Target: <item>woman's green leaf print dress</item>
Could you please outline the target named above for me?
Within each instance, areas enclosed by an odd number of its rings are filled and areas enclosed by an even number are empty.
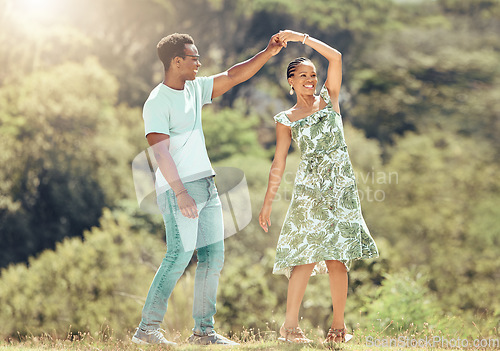
[[[343,262],[348,269],[351,260],[378,257],[378,251],[363,218],[354,174],[345,143],[341,116],[333,108],[327,88],[323,87],[320,94],[327,104],[325,108],[297,121],[291,122],[283,111],[274,117],[275,121],[291,127],[292,136],[302,153],[296,176],[292,198],[278,241],[276,257],[273,274],[284,274],[289,278],[294,266],[318,262],[312,274],[328,272],[324,260],[337,260]]]

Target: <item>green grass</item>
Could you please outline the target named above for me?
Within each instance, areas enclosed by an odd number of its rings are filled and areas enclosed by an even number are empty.
[[[43,341],[29,341],[21,343],[7,344],[0,344],[0,350],[34,351],[43,350],[140,350],[161,350],[196,351],[201,349],[209,351],[214,350],[284,350],[291,351],[300,350],[304,351],[321,350],[353,350],[360,351],[377,349],[390,351],[401,350],[400,348],[375,348],[360,344],[354,341],[344,345],[335,346],[331,348],[324,346],[317,342],[309,345],[304,345],[286,344],[276,341],[257,341],[245,343],[236,347],[214,346],[199,346],[182,343],[175,347],[171,347],[167,348],[159,346],[137,346],[126,340],[86,342],[76,342],[60,340],[51,342]],[[413,350],[426,350],[422,348],[410,348]],[[435,350],[445,350],[443,349],[432,349]]]
[[[25,337],[20,340],[8,340],[0,341],[0,351],[5,350],[27,351],[44,350],[129,350],[133,351],[138,350],[174,350],[183,351],[208,350],[285,350],[289,351],[336,350],[357,351],[380,350],[388,351],[411,350],[500,350],[498,339],[486,339],[482,342],[490,342],[490,347],[474,348],[470,339],[468,348],[450,345],[446,347],[418,347],[414,345],[379,345],[382,341],[388,342],[392,339],[394,343],[400,340],[411,340],[415,341],[430,340],[437,336],[429,333],[423,334],[413,334],[403,333],[398,336],[392,337],[377,334],[367,330],[357,330],[352,341],[346,344],[341,344],[328,347],[321,343],[323,336],[319,330],[310,330],[307,334],[314,342],[308,345],[299,345],[280,342],[276,340],[276,333],[272,331],[259,332],[255,333],[251,330],[241,333],[238,340],[242,345],[234,347],[189,345],[186,341],[189,330],[168,335],[170,339],[178,343],[177,347],[166,348],[159,346],[138,346],[131,342],[131,333],[121,338],[117,338],[102,332],[94,336],[89,334],[69,335],[65,338],[58,338],[50,335]],[[452,336],[442,336],[452,342]],[[377,346],[373,343],[377,340]]]
[[[398,347],[374,347],[354,342],[329,348],[317,343],[309,345],[298,345],[286,344],[275,341],[249,342],[236,347],[214,346],[201,346],[182,344],[176,347],[171,347],[167,348],[159,346],[137,346],[127,341],[110,341],[104,342],[77,342],[65,341],[45,342],[33,341],[16,344],[0,344],[0,350],[32,351],[45,350],[114,350],[112,351],[120,350],[166,350],[193,351],[202,349],[207,351],[216,350],[281,350],[293,351],[334,350],[359,351],[378,350],[397,351],[407,349]],[[456,348],[419,348],[409,347],[408,350],[432,350],[436,351],[449,350],[460,350]],[[498,348],[481,348],[481,350],[498,350]],[[473,347],[466,350],[474,349]]]

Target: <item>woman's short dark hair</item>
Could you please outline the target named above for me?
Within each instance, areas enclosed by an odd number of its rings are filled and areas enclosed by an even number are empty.
[[[305,62],[311,62],[310,59],[303,57],[299,57],[290,62],[287,68],[287,79],[293,76],[297,66],[302,63]]]
[[[162,61],[166,72],[169,68],[172,59],[176,57],[185,57],[185,44],[194,44],[193,38],[187,34],[183,34],[175,33],[167,36],[161,39],[157,45],[158,58]]]

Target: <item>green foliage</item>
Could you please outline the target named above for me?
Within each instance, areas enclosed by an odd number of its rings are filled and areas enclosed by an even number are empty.
[[[466,1],[454,0],[439,0],[438,2],[445,12],[457,14],[467,16],[476,17],[484,19],[489,19],[493,18],[497,19],[500,18],[500,5],[498,1],[492,0],[470,0]]]
[[[221,329],[233,333],[241,333],[244,329],[253,328],[260,328],[264,330],[266,325],[282,318],[276,316],[277,310],[281,309],[279,296],[285,292],[286,286],[283,282],[275,282],[280,278],[270,277],[270,272],[274,259],[274,251],[269,249],[260,253],[261,259],[253,262],[239,259],[236,255],[228,253],[220,282],[221,290],[218,296],[218,311],[216,317],[217,323]],[[241,235],[247,235],[251,236],[258,235],[257,233],[251,234],[249,230],[245,230]],[[234,245],[227,245],[232,249]],[[282,287],[280,292],[277,287]]]
[[[381,13],[387,14],[391,12],[394,7],[389,1],[372,0],[366,1],[333,1],[323,0],[306,2],[298,0],[262,0],[253,2],[255,10],[283,13],[284,12],[296,18],[300,18],[309,26],[313,28],[318,28],[322,30],[330,30],[333,28],[339,31],[348,31],[361,33],[371,31],[384,25],[390,16],[380,16]]]
[[[499,105],[492,96],[498,96],[498,81],[500,74],[497,63],[499,59],[498,52],[491,48],[492,41],[479,30],[472,28],[468,31],[464,30],[463,23],[457,23],[448,28],[428,28],[410,27],[394,32],[389,32],[370,44],[358,61],[349,84],[353,98],[348,114],[354,125],[364,129],[367,136],[376,138],[385,144],[393,141],[395,136],[408,131],[424,132],[435,127],[444,128],[463,134],[487,138],[498,148],[498,142],[495,136],[498,132],[497,116],[499,112]]]
[[[237,110],[226,108],[219,110],[205,108],[203,112],[203,128],[205,136],[207,149],[211,160],[215,162],[225,159],[237,154],[252,156],[262,156],[264,153],[262,148],[258,142],[257,135],[257,128],[258,120],[255,115],[245,116]]]
[[[486,209],[496,197],[499,187],[498,179],[494,175],[498,170],[498,164],[494,161],[495,157],[487,144],[469,138],[459,137],[450,133],[435,131],[426,135],[409,134],[399,140],[392,151],[391,159],[385,168],[398,173],[398,183],[388,184],[382,187],[387,199],[380,204],[380,218],[372,224],[375,230],[381,233],[391,243],[388,255],[393,266],[400,267],[417,267],[429,277],[428,287],[436,293],[444,310],[456,313],[461,310],[482,311],[487,315],[495,314],[497,303],[492,294],[479,294],[478,285],[490,292],[498,279],[497,273],[500,266],[497,246],[492,246],[492,235],[498,235],[498,229],[491,227],[497,222],[495,210]],[[397,216],[382,216],[382,214],[397,213]],[[489,230],[479,233],[478,228],[487,228]]]
[[[380,331],[392,324],[397,324],[399,329],[395,332],[399,334],[409,329],[421,331],[425,325],[431,323],[440,313],[436,298],[426,285],[427,278],[424,275],[405,270],[402,270],[397,273],[392,275],[387,274],[381,286],[376,289],[372,295],[365,298],[365,305],[361,310],[366,313],[365,323],[373,323]]]
[[[122,335],[139,322],[141,307],[145,299],[146,293],[164,249],[158,240],[144,232],[132,232],[127,219],[122,215],[114,215],[106,209],[99,228],[95,227],[90,231],[85,233],[83,242],[78,238],[67,239],[58,244],[55,251],[45,251],[37,258],[31,258],[28,266],[22,264],[14,265],[2,271],[0,289],[2,334],[15,336],[18,332],[22,335],[31,334],[37,335],[47,333],[64,336],[68,333],[88,332],[95,333],[108,326],[117,335]]]
[[[0,131],[3,136],[0,144],[5,151],[1,157],[4,168],[0,175],[2,194],[6,194],[0,206],[0,226],[7,254],[0,259],[0,266],[4,266],[10,262],[24,260],[69,235],[80,235],[84,229],[96,224],[104,206],[111,205],[120,198],[131,195],[131,179],[123,176],[137,147],[136,139],[129,137],[131,127],[138,125],[131,122],[132,110],[122,106],[115,107],[118,87],[117,82],[94,60],[87,60],[83,66],[70,63],[56,67],[46,72],[34,73],[22,81],[0,88]]]

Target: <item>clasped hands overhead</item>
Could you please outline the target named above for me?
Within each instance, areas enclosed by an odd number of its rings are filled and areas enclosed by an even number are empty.
[[[281,49],[287,47],[288,42],[292,41],[293,42],[301,42],[304,44],[306,40],[309,36],[308,34],[298,32],[290,30],[283,30],[273,35],[269,43],[268,47],[271,51],[273,56],[280,52]]]

